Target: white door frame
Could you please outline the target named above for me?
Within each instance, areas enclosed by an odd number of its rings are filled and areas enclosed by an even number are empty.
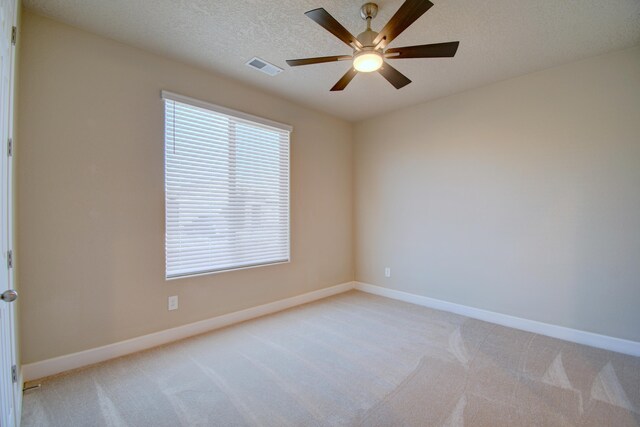
[[[0,143],[1,150],[0,157],[2,163],[0,181],[1,188],[0,193],[1,201],[0,249],[2,253],[0,257],[0,294],[14,287],[13,220],[13,174],[12,161],[13,157],[15,73],[15,44],[17,36],[17,20],[19,0],[0,0],[1,14],[0,26],[2,31],[0,43],[2,59],[0,66]],[[21,371],[16,356],[16,336],[15,303],[10,303],[0,300],[0,314],[2,321],[0,325],[0,359],[2,363],[0,375],[0,409],[0,427],[15,427],[20,424],[22,393]],[[7,395],[4,390],[12,390]]]

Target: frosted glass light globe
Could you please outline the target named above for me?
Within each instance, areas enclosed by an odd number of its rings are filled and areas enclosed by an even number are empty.
[[[379,52],[373,51],[361,51],[354,56],[353,65],[356,70],[362,72],[372,72],[378,70],[382,66],[383,62],[382,56]]]

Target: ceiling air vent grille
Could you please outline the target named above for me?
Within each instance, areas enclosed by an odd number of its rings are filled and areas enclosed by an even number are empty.
[[[246,65],[252,68],[262,72],[271,76],[274,76],[278,74],[283,71],[283,69],[256,57],[255,57],[246,62]]]

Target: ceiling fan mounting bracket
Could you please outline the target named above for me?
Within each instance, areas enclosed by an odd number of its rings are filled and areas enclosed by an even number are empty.
[[[377,4],[372,2],[364,3],[361,7],[360,14],[363,20],[365,20],[369,21],[377,16],[378,9],[378,5]]]

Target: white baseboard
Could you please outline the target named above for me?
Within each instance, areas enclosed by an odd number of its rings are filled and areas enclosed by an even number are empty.
[[[517,317],[431,298],[355,281],[355,289],[365,292],[385,297],[419,305],[501,325],[576,343],[640,357],[640,342],[632,341],[594,333]]]
[[[354,288],[354,282],[349,282],[243,310],[139,337],[83,351],[28,364],[22,366],[22,373],[25,381],[31,381],[74,369],[97,363],[189,337],[269,314],[348,291]]]
[[[564,327],[540,322],[458,304],[359,282],[348,282],[342,284],[243,310],[139,337],[22,366],[22,376],[26,382],[97,363],[189,337],[314,301],[354,289],[439,310],[450,312],[493,323],[577,343],[640,357],[640,342],[632,341]]]

